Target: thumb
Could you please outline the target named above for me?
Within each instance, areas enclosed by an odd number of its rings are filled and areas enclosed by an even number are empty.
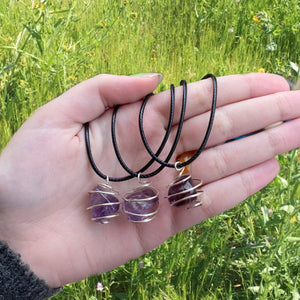
[[[62,121],[63,124],[66,124],[67,119],[73,123],[85,123],[97,118],[105,111],[107,107],[112,107],[118,104],[124,104],[137,101],[154,90],[161,81],[163,76],[159,73],[144,73],[131,76],[126,76],[103,74],[99,75],[80,83],[69,90],[54,100],[48,103],[55,111],[55,118],[57,122]],[[46,109],[49,113],[50,106]]]

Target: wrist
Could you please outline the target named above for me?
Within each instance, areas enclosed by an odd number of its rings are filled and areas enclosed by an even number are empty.
[[[0,298],[7,299],[40,299],[44,299],[54,295],[62,289],[53,289],[48,286],[45,282],[41,280],[20,260],[20,256],[15,253],[10,249],[6,243],[0,241],[0,277],[1,281],[0,294]]]
[[[44,281],[49,287],[54,288],[62,286],[61,282],[58,279],[53,264],[49,263],[45,255],[46,255],[47,242],[37,230],[40,226],[31,218],[29,222],[25,218],[29,215],[24,208],[26,202],[29,203],[22,197],[18,197],[19,193],[15,191],[15,186],[11,176],[4,176],[2,181],[2,175],[7,175],[0,156],[0,176],[1,180],[0,185],[0,241],[1,241],[8,245],[9,249],[17,255],[19,255],[20,259],[36,276],[38,278]],[[32,208],[28,208],[29,212]]]
[[[51,265],[50,267],[47,260],[44,256],[44,250],[43,252],[44,247],[41,247],[40,244],[33,240],[28,240],[20,234],[22,231],[22,226],[19,226],[18,230],[14,230],[14,223],[11,227],[7,223],[2,226],[3,222],[3,218],[0,222],[0,242],[7,245],[11,251],[13,253],[17,256],[22,264],[27,266],[27,267],[38,279],[42,281],[50,288],[58,288],[62,285],[56,274],[55,270],[51,270]]]

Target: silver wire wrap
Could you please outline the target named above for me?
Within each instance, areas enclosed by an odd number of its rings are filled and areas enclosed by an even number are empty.
[[[142,185],[143,186],[139,187],[132,192],[125,194],[123,198],[124,200],[123,206],[123,210],[125,214],[129,215],[129,219],[131,222],[138,223],[144,223],[149,222],[154,219],[159,210],[160,206],[158,195],[159,195],[158,190],[152,187],[149,187],[150,183],[149,182],[139,181]],[[131,203],[135,202],[138,203],[145,202],[149,202],[155,199],[156,198],[158,198],[157,203],[154,211],[153,211],[149,213],[138,213],[129,211],[125,209],[126,201],[127,203]],[[132,194],[134,192],[138,192],[138,191],[143,189],[144,187],[148,187],[156,193],[152,196],[141,198],[128,199],[128,196]],[[134,218],[130,218],[131,215]],[[138,217],[135,220],[134,217]]]
[[[119,201],[117,202],[111,202],[101,203],[89,206],[87,209],[88,210],[99,207],[111,206],[120,205],[121,203],[118,197],[119,193],[112,188],[109,184],[108,180],[107,179],[107,183],[103,183],[96,186],[104,190],[93,190],[88,193],[91,194],[111,195],[113,195]],[[105,224],[109,223],[109,219],[119,216],[120,214],[121,213],[117,212],[116,213],[104,216],[91,218],[92,221],[98,221],[103,224]]]
[[[183,175],[184,168],[182,168],[178,169],[176,165],[177,163],[175,165],[176,170],[181,172],[180,173],[169,186],[169,189],[174,187],[177,185],[183,184],[191,179],[193,182],[196,181],[199,183],[191,187],[191,188],[180,191],[181,192],[171,194],[167,196],[169,200],[171,206],[180,206],[180,203],[185,202],[186,202],[190,205],[186,208],[189,209],[194,208],[202,205],[202,203],[198,198],[198,196],[204,191],[198,190],[202,184],[202,180],[198,179],[193,179],[192,180],[191,175]],[[181,198],[180,199],[180,195],[195,191],[197,192]],[[171,197],[176,197],[179,196],[179,199],[175,201],[170,201]],[[181,177],[181,180],[177,180],[180,179]]]

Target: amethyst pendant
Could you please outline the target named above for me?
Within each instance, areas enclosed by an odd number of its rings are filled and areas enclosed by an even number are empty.
[[[154,188],[147,186],[143,186],[136,189],[132,192],[128,193],[124,196],[124,211],[127,215],[128,219],[133,222],[148,222],[152,220],[158,212],[159,208],[159,201],[158,192]]]
[[[187,208],[191,208],[196,207],[201,205],[201,203],[198,199],[198,197],[201,193],[201,191],[197,190],[202,184],[201,180],[192,179],[190,175],[179,175],[179,176],[175,178],[174,182],[169,185],[168,195],[168,199],[170,203],[171,206],[180,206],[184,205],[189,204],[191,205]]]
[[[115,217],[119,215],[120,201],[116,196],[118,193],[112,189],[113,188],[106,184],[96,186],[90,193],[89,191],[90,195],[91,206],[86,209],[91,210],[92,216],[92,220],[104,224],[109,222],[109,219]]]

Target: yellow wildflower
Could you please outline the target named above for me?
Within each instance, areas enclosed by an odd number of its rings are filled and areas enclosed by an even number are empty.
[[[62,48],[64,51],[68,51],[69,47],[65,44],[64,45],[63,43]]]
[[[261,68],[258,69],[258,72],[261,73],[265,73],[265,69],[261,67]]]
[[[72,81],[76,81],[77,79],[78,78],[74,75],[70,75],[69,74],[68,79]]]
[[[294,215],[291,219],[291,222],[296,222],[297,221],[297,217],[295,216]]]
[[[8,44],[12,41],[12,37],[11,36],[7,36],[9,37],[5,38],[5,40],[4,40],[6,44]]]
[[[28,65],[26,59],[25,58],[21,60],[20,59],[19,64],[20,66],[27,67]]]
[[[39,4],[37,1],[32,1],[32,8],[35,9],[39,9],[43,10],[44,8],[43,0],[42,2],[41,0]]]
[[[98,26],[101,28],[106,28],[107,27],[107,23],[106,22],[102,22],[102,21],[98,23]]]
[[[130,15],[130,19],[133,20],[137,19],[138,15],[138,13],[136,12],[131,12]]]
[[[28,85],[28,81],[27,83],[26,81],[21,79],[20,81],[19,79],[19,87],[23,87]]]
[[[261,19],[256,15],[252,17],[252,20],[257,23],[260,23],[261,21]]]
[[[38,9],[39,8],[39,4],[35,1],[32,1],[32,8],[34,9]]]

